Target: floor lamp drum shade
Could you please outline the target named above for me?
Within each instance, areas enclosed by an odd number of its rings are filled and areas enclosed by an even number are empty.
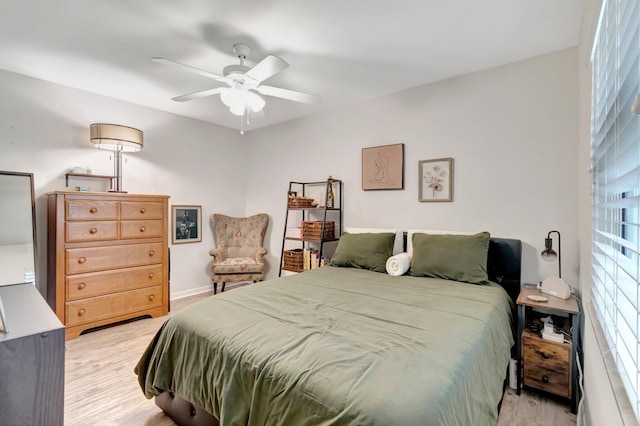
[[[90,125],[90,134],[91,142],[98,148],[112,151],[131,152],[137,152],[141,150],[143,146],[143,132],[137,129],[125,126],[110,124],[98,123]]]
[[[143,146],[143,132],[134,128],[113,124],[98,123],[90,125],[90,137],[91,141],[97,148],[112,151],[114,152],[114,168],[115,186],[111,191],[118,192],[122,192],[122,152],[131,153],[140,151]]]

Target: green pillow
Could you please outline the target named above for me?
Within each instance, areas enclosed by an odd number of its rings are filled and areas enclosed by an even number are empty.
[[[395,237],[395,233],[365,233],[351,234],[344,232],[340,239],[334,255],[331,260],[330,265],[342,267],[351,267],[370,270],[378,272],[386,273],[386,261],[392,255]]]
[[[415,276],[433,277],[477,284],[488,284],[487,265],[488,250],[490,235],[487,231],[472,235],[464,235],[442,234],[437,235],[418,233],[412,235],[413,252],[409,274]]]

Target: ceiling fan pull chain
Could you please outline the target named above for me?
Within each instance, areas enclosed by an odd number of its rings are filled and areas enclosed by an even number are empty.
[[[242,116],[240,116],[240,134],[243,135],[244,135],[244,117]]]

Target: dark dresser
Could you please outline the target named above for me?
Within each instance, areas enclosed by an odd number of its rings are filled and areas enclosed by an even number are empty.
[[[64,366],[65,332],[64,327],[44,299],[33,285],[28,283],[5,286],[0,286],[0,297],[5,310],[8,333],[0,331],[0,426],[21,425],[48,426],[63,425],[64,393]]]

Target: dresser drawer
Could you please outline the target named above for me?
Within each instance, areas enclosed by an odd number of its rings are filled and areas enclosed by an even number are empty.
[[[124,220],[120,222],[121,228],[121,239],[142,238],[151,238],[162,237],[164,232],[164,224],[162,220]]]
[[[570,352],[572,346],[565,344],[553,343],[549,343],[539,339],[523,338],[524,376],[524,384],[542,390],[567,398],[571,396],[570,374],[571,358]]]
[[[65,200],[65,215],[66,220],[117,220],[118,216],[118,205],[116,201],[83,200]]]
[[[117,315],[124,315],[163,305],[162,304],[162,286],[151,287],[113,294],[75,301],[67,302],[66,305],[65,325],[70,326],[80,325],[113,317]]]
[[[164,215],[164,205],[162,202],[144,201],[122,201],[120,204],[120,213],[121,219],[163,219]]]
[[[66,277],[66,294],[67,300],[77,300],[102,295],[158,285],[163,284],[163,269],[162,265],[154,265],[150,266],[134,267],[111,271],[89,273],[74,275]]]
[[[76,222],[65,222],[66,232],[65,242],[72,242],[99,241],[106,240],[116,240],[118,237],[118,226],[116,221],[107,221],[85,222],[80,221]]]
[[[149,243],[145,244],[136,244],[112,246],[66,249],[66,267],[67,275],[137,266],[159,264],[163,262],[163,254],[164,252],[162,243]]]

